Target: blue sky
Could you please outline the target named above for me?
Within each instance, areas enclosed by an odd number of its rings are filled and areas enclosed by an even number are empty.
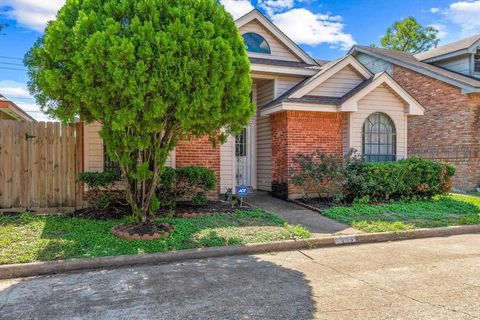
[[[286,33],[316,59],[334,59],[342,56],[351,45],[377,43],[389,25],[396,21],[412,15],[423,25],[433,25],[440,31],[441,43],[448,43],[480,32],[480,0],[330,0],[220,0],[235,18],[255,7],[263,12]],[[0,22],[9,24],[5,35],[0,36],[1,49],[0,58],[0,93],[4,94],[37,118],[43,118],[34,101],[29,95],[26,89],[28,78],[21,59],[42,33],[46,22],[54,18],[56,12],[62,5],[65,0],[0,0]]]

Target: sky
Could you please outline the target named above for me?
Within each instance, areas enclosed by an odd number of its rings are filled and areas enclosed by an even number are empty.
[[[480,0],[219,0],[233,16],[237,18],[255,8],[259,9],[293,40],[299,44],[305,51],[315,58],[329,60],[341,57],[355,44],[367,45],[377,43],[388,27],[394,22],[410,16],[415,17],[421,24],[434,26],[439,31],[440,45],[458,40],[480,32]],[[42,34],[47,21],[54,19],[57,11],[63,5],[65,0],[0,0],[0,23],[9,24],[0,36],[0,92],[16,103],[38,120],[46,119],[27,90],[28,77],[23,62],[23,57]]]

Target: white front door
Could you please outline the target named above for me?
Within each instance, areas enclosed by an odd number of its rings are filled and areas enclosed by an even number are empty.
[[[253,185],[252,180],[252,170],[253,166],[252,159],[252,126],[250,125],[245,127],[241,133],[236,136],[235,143],[236,169],[236,184],[238,185],[242,184],[250,187]]]

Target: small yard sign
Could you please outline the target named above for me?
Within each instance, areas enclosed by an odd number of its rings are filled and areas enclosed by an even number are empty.
[[[243,206],[243,198],[248,195],[248,193],[249,191],[247,186],[245,185],[238,185],[236,188],[236,193],[238,197],[239,197],[241,202],[240,201],[240,206]]]

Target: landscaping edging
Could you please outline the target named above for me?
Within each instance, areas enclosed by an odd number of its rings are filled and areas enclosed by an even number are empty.
[[[302,202],[297,200],[291,199],[287,200],[297,205],[313,211],[320,213],[322,213],[322,210],[318,208]]]
[[[465,234],[480,233],[480,225],[470,225],[468,226],[460,226],[426,229],[420,229],[407,231],[334,236],[295,241],[291,240],[261,244],[253,244],[241,246],[233,246],[193,249],[162,253],[138,255],[128,255],[112,257],[106,257],[87,259],[76,259],[5,265],[0,266],[0,279],[6,279],[46,275],[76,271],[101,269],[142,265],[164,264],[188,260],[240,255],[256,254],[296,250],[301,250],[344,245],[361,244],[404,240],[458,235]]]

